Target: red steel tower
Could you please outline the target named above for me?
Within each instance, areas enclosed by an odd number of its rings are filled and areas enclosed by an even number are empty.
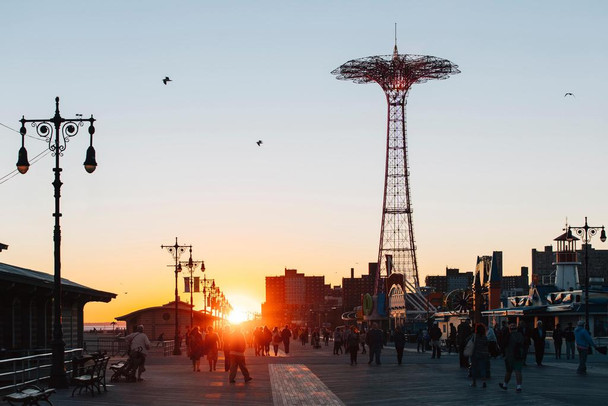
[[[387,288],[378,282],[382,278],[396,272],[403,275],[403,289],[408,302],[418,311],[429,311],[428,306],[420,292],[410,197],[409,170],[407,158],[406,119],[405,106],[408,93],[412,85],[434,79],[445,79],[454,74],[460,73],[456,65],[447,60],[431,56],[399,54],[395,43],[393,55],[374,56],[351,60],[331,72],[342,80],[351,80],[357,83],[377,82],[385,92],[388,105],[387,141],[382,220],[378,256],[378,270],[375,283],[374,294],[385,292]]]

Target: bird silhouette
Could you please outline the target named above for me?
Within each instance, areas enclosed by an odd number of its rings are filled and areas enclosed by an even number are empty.
[[[570,96],[575,97],[575,95],[573,93],[569,92],[568,92],[564,94],[564,97]]]
[[[263,143],[263,141],[261,140],[259,140],[255,143],[259,146],[261,146]]]
[[[167,85],[168,82],[173,81],[167,76],[162,80],[165,86],[166,85]]]

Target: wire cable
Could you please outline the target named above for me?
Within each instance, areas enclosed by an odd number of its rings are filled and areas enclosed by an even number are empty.
[[[30,166],[42,159],[52,151],[46,149],[32,158],[30,162]],[[17,169],[16,169],[4,176],[0,177],[0,184],[4,183],[11,179],[19,173]],[[8,129],[16,132],[20,134],[20,132],[0,122],[0,126],[2,126]],[[31,136],[28,135],[28,137],[39,140],[44,141],[44,139]]]
[[[8,129],[18,133],[19,135],[20,133],[20,131],[16,130],[15,129],[8,126],[0,122],[0,126],[2,126]],[[27,137],[41,141],[46,141],[46,140],[40,137],[36,137],[28,134],[26,134]]]

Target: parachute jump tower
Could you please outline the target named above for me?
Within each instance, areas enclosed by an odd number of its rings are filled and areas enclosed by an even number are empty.
[[[390,287],[380,283],[381,278],[397,273],[402,275],[403,281],[402,287],[407,309],[422,312],[435,311],[434,307],[427,302],[420,290],[411,208],[406,133],[406,105],[408,93],[412,85],[434,79],[445,79],[452,75],[460,73],[458,66],[447,60],[431,56],[399,54],[395,40],[393,55],[373,56],[351,60],[331,72],[341,80],[351,80],[357,83],[367,83],[374,82],[380,85],[385,93],[388,106],[387,141],[382,219],[378,257],[378,270],[375,281],[374,294],[386,293]]]

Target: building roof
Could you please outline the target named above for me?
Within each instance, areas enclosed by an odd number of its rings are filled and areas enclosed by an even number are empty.
[[[50,274],[45,273],[4,263],[0,263],[0,280],[10,282],[23,284],[45,288],[52,290],[54,283],[54,276]],[[89,287],[76,283],[62,277],[61,281],[63,291],[68,292],[84,294],[90,296],[93,301],[97,301],[108,302],[117,296],[115,293],[107,292],[89,288]]]
[[[559,236],[554,239],[554,241],[577,241],[580,239],[572,235],[572,233],[570,229],[569,228],[566,232]]]
[[[175,301],[173,301],[160,306],[155,306],[139,309],[127,314],[119,316],[114,319],[121,321],[125,321],[139,314],[148,312],[156,310],[162,310],[175,311]],[[178,312],[190,312],[193,307],[188,303],[180,300],[178,303]],[[193,310],[194,313],[214,318],[217,318],[209,313],[205,313],[201,310]]]

